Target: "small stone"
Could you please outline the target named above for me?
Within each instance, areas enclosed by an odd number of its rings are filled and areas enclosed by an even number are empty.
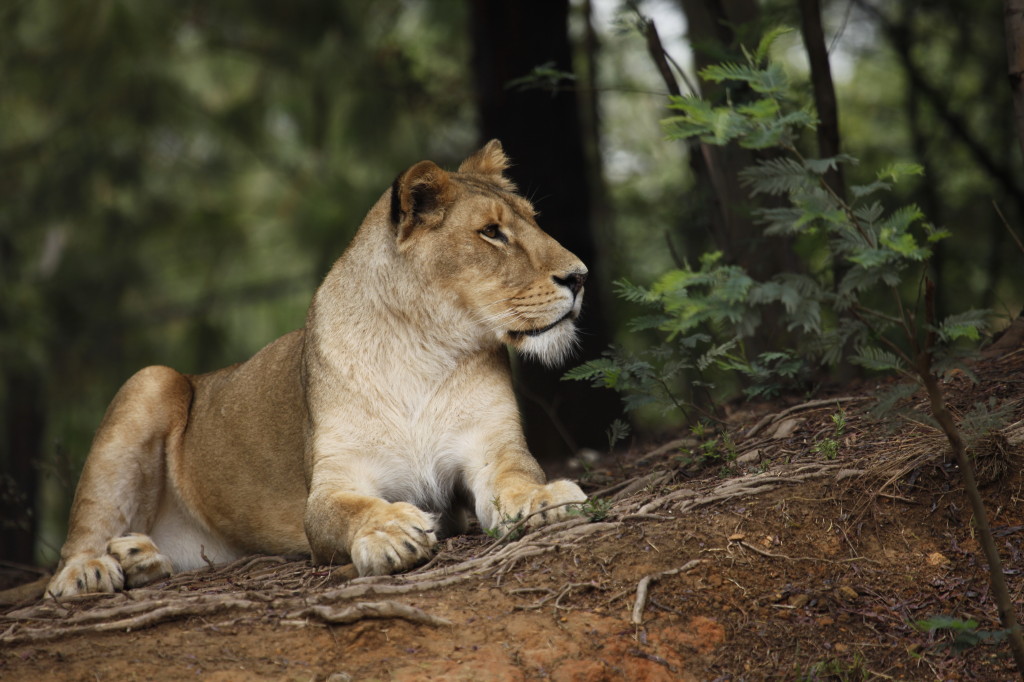
[[[854,589],[848,586],[843,585],[838,588],[837,589],[838,594],[843,598],[849,601],[855,600],[860,596],[858,592]]]
[[[832,625],[835,622],[833,618],[829,616],[824,616],[816,620],[817,624],[818,625],[823,627]]]
[[[744,533],[734,533],[728,537],[728,542],[736,542],[744,540],[746,536]]]
[[[789,605],[797,609],[805,607],[810,601],[810,597],[805,594],[797,594],[790,597],[788,601]]]
[[[774,439],[784,439],[790,437],[800,424],[803,423],[804,419],[792,418],[784,420],[778,424],[771,436]]]
[[[950,560],[942,554],[938,552],[932,552],[927,555],[926,560],[929,566],[943,566],[949,564]]]
[[[737,464],[744,465],[750,465],[757,464],[762,458],[761,450],[756,448],[739,456],[735,460]]]

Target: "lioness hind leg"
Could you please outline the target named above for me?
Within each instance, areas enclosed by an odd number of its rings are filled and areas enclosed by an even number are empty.
[[[187,422],[193,389],[187,378],[168,367],[148,367],[135,374],[117,393],[98,429],[80,478],[70,516],[67,539],[61,551],[61,561],[47,591],[55,596],[66,596],[86,592],[110,592],[133,586],[170,574],[171,565],[147,536],[124,536],[131,531],[149,531],[154,523],[165,484],[167,452],[177,446]]]

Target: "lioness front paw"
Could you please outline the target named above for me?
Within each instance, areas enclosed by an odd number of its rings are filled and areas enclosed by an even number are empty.
[[[399,502],[386,504],[374,510],[373,514],[358,530],[352,543],[349,554],[360,576],[392,574],[412,567],[430,557],[437,542],[434,517],[411,504]]]
[[[124,573],[126,585],[130,587],[137,587],[169,576],[174,572],[170,559],[159,552],[158,548],[149,536],[139,533],[129,533],[121,537],[111,539],[107,546],[107,552],[119,562]]]
[[[577,484],[567,480],[559,480],[543,485],[533,485],[519,486],[513,490],[503,492],[496,501],[498,516],[496,524],[504,533],[526,517],[526,527],[534,528],[568,518],[571,507],[566,503],[584,503],[587,498]]]
[[[66,597],[85,593],[120,592],[124,586],[124,574],[120,565],[114,557],[107,554],[97,557],[83,557],[70,559],[50,582],[47,588],[47,596]]]

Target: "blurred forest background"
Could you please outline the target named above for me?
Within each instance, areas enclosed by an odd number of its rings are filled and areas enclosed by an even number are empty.
[[[0,559],[24,563],[55,561],[80,466],[104,409],[121,383],[142,366],[161,363],[195,374],[242,360],[281,334],[301,326],[313,291],[375,200],[401,170],[424,158],[452,167],[488,138],[499,137],[516,165],[510,174],[541,211],[540,224],[591,266],[580,361],[598,356],[609,344],[642,345],[623,325],[635,312],[613,296],[611,282],[621,276],[645,285],[664,271],[714,248],[763,277],[810,256],[761,237],[735,173],[750,162],[750,151],[667,141],[659,121],[667,116],[669,83],[722,102],[730,93],[699,80],[697,70],[710,63],[736,58],[772,26],[792,26],[773,49],[823,120],[815,154],[850,153],[861,160],[846,182],[870,180],[879,167],[899,159],[921,163],[927,174],[900,187],[899,202],[916,201],[931,221],[953,233],[935,255],[941,314],[973,307],[993,308],[995,329],[1019,313],[1024,297],[1022,258],[1006,225],[1022,232],[1024,186],[1007,65],[1002,0],[645,0],[292,0],[280,3],[103,0],[1,0],[0,5]],[[582,447],[606,449],[605,428],[620,413],[617,395],[560,379],[561,372],[523,365],[516,371],[531,444],[542,459],[563,459]],[[650,19],[670,60],[657,64]]]

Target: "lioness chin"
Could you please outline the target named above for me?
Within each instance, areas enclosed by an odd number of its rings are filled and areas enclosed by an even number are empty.
[[[425,160],[403,172],[370,211],[352,242],[316,292],[304,328],[281,337],[241,364],[203,375],[185,375],[166,367],[147,367],[131,377],[115,396],[96,434],[76,491],[60,565],[47,590],[53,596],[124,589],[213,562],[225,562],[250,553],[307,554],[319,563],[353,562],[361,575],[390,574],[413,566],[429,557],[439,537],[465,530],[465,509],[472,508],[484,528],[498,527],[534,512],[532,525],[558,520],[568,512],[559,504],[586,500],[580,488],[569,480],[548,483],[526,446],[511,385],[506,344],[545,363],[557,363],[572,349],[587,271],[583,263],[537,227],[534,209],[502,174],[509,163],[498,141],[492,141],[450,173]]]

